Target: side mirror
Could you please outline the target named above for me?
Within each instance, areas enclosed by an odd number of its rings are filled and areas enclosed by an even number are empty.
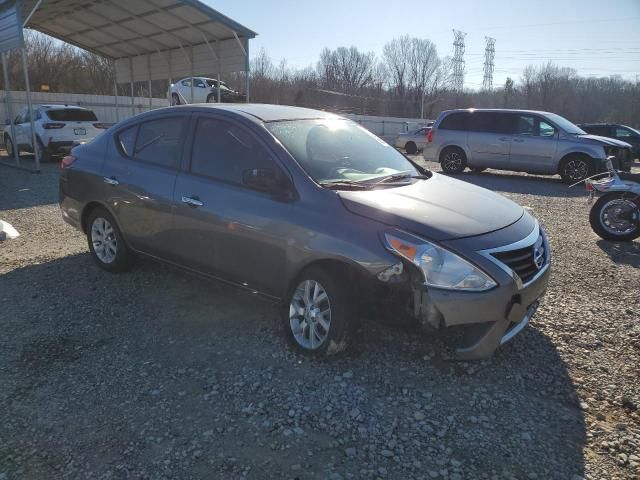
[[[243,172],[243,184],[247,187],[256,190],[271,193],[280,197],[290,198],[293,195],[287,181],[275,169],[250,169]]]

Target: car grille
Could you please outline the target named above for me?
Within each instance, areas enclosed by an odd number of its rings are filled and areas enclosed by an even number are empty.
[[[548,261],[548,253],[541,234],[538,239],[533,245],[515,250],[495,252],[492,255],[511,269],[519,276],[524,284],[532,280]]]

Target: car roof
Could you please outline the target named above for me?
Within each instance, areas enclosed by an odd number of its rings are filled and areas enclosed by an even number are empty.
[[[265,104],[199,104],[197,105],[185,105],[185,107],[191,106],[195,107],[234,112],[251,116],[263,122],[270,122],[291,120],[314,119],[339,119],[344,117],[328,112],[306,108],[290,106]],[[181,108],[180,106],[170,108]]]
[[[45,105],[40,105],[40,109],[41,108],[49,110],[68,109],[70,108],[84,110],[90,110],[76,105],[72,105],[64,104],[66,105],[47,104],[43,104]]]
[[[466,109],[455,109],[443,111],[442,113],[465,112],[470,112],[468,113],[477,112],[493,112],[514,113],[537,114],[543,115],[552,114],[552,112],[534,110],[518,109],[481,108],[468,108]]]

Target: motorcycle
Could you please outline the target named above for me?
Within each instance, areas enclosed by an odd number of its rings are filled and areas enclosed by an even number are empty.
[[[594,232],[605,240],[622,241],[632,241],[640,236],[640,174],[636,174],[616,171],[612,162],[615,157],[606,158],[606,172],[595,175],[584,180],[586,189],[589,193],[589,204],[593,202],[596,192],[604,194],[592,206],[589,217],[590,223]]]

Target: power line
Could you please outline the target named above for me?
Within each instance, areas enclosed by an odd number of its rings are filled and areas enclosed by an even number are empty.
[[[453,87],[455,91],[462,92],[464,84],[464,74],[465,64],[464,60],[465,44],[465,40],[466,33],[455,29],[453,29],[454,36],[454,40],[453,44],[454,48],[453,67]]]
[[[486,44],[485,53],[484,69],[483,88],[488,91],[491,91],[493,88],[493,77],[494,67],[495,49],[495,45],[496,39],[489,37],[485,37]]]

